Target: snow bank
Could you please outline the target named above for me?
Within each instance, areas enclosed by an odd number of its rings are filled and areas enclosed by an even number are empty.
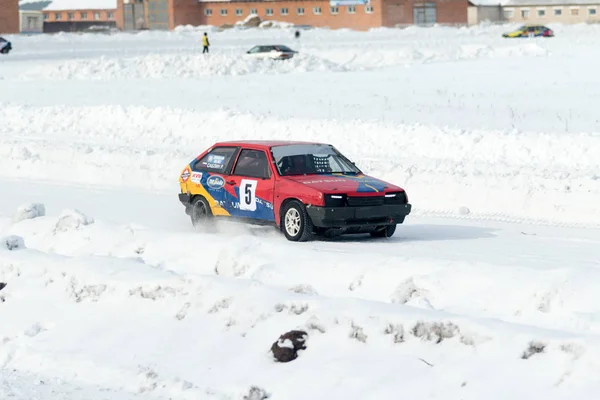
[[[97,59],[79,59],[64,61],[33,68],[21,74],[20,79],[32,80],[37,79],[67,80],[71,79],[86,80],[174,78],[193,78],[202,76],[221,75],[236,75],[303,72],[320,71],[337,72],[347,70],[347,68],[324,59],[308,55],[301,55],[284,62],[279,61],[247,59],[243,55],[237,56],[212,55],[206,56],[201,54],[185,55],[168,55],[157,54],[130,58],[111,58],[101,57]]]
[[[479,44],[449,45],[442,47],[399,46],[393,49],[370,48],[359,52],[346,49],[313,50],[314,54],[342,65],[350,70],[375,69],[410,65],[484,59],[496,59],[520,57],[546,57],[551,54],[546,48],[536,43],[518,43],[520,44],[501,45]]]
[[[595,243],[579,242],[576,253],[568,254],[571,244],[542,235],[502,237],[478,234],[478,246],[455,239],[450,246],[438,241],[436,255],[432,256],[431,243],[418,238],[427,231],[427,226],[405,226],[402,242],[355,243],[351,246],[323,242],[300,246],[262,228],[264,234],[208,235],[157,231],[96,221],[76,231],[55,231],[61,213],[5,225],[6,234],[22,236],[29,248],[4,253],[0,259],[0,282],[5,282],[0,357],[6,369],[59,378],[71,385],[100,386],[109,390],[180,399],[217,398],[241,399],[255,386],[277,398],[298,399],[365,398],[395,399],[400,391],[412,399],[435,397],[501,399],[509,381],[511,396],[559,399],[566,387],[570,394],[598,391],[598,326],[599,304],[595,300],[598,271],[585,267],[593,257]],[[307,349],[286,367],[273,361],[267,350],[279,335],[293,328],[308,331]],[[488,258],[490,242],[504,244],[496,259],[478,262],[473,254]],[[529,254],[509,251],[517,237]],[[458,249],[465,250],[459,261],[453,256]],[[543,264],[533,254],[550,256]],[[314,262],[314,253],[319,252],[319,263]],[[505,264],[519,256],[517,264]]]
[[[107,57],[76,59],[47,62],[42,66],[28,67],[18,73],[17,79],[24,80],[46,79],[57,80],[163,79],[211,76],[261,74],[281,74],[305,72],[333,72],[356,71],[420,63],[443,62],[476,59],[488,59],[518,57],[544,57],[549,55],[548,51],[539,44],[527,43],[494,47],[489,45],[462,45],[454,48],[450,46],[439,49],[401,47],[396,49],[383,49],[360,51],[345,49],[302,51],[291,60],[281,61],[249,59],[244,56],[244,50],[240,49],[239,54],[229,51],[209,55],[195,54],[154,54],[132,57]]]
[[[166,108],[105,106],[101,107],[6,107],[0,110],[0,120],[6,122],[0,128],[0,175],[4,177],[110,186],[138,187],[143,189],[176,191],[177,178],[184,165],[216,141],[235,139],[293,139],[325,141],[333,144],[355,161],[364,171],[405,187],[416,212],[454,215],[465,217],[505,218],[542,221],[547,223],[600,225],[600,162],[596,149],[600,148],[600,135],[596,133],[565,134],[488,131],[464,131],[429,126],[393,124],[355,120],[321,120],[287,119],[229,112],[202,113]]]
[[[265,20],[260,23],[259,28],[276,28],[280,29],[283,28],[288,29],[294,27],[294,24],[289,22],[272,20]]]

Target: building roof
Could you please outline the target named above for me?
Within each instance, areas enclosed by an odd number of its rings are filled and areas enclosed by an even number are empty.
[[[469,0],[469,3],[475,6],[499,6],[506,2],[506,0]]]
[[[19,0],[19,8],[22,10],[34,10],[53,11],[76,10],[112,10],[117,8],[117,0]]]
[[[25,11],[40,11],[42,10],[52,2],[52,0],[20,0],[19,3],[19,9]]]

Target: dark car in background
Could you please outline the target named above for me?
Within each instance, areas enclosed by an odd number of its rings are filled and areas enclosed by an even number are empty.
[[[7,54],[12,50],[12,46],[11,42],[1,37],[0,38],[0,54]]]

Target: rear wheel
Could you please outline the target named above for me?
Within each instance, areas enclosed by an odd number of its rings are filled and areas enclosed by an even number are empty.
[[[396,228],[396,224],[391,224],[393,225],[388,225],[381,229],[371,232],[371,236],[376,237],[392,237],[395,232]]]
[[[291,241],[296,241],[300,242],[309,240],[313,234],[313,225],[304,205],[294,199],[285,205],[282,215],[281,227],[287,239]]]
[[[212,219],[212,214],[210,206],[205,198],[201,196],[198,196],[194,198],[191,206],[190,213],[192,224],[195,228],[206,226]]]

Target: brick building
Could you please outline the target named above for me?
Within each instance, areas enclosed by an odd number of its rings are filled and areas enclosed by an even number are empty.
[[[65,31],[69,32],[86,30],[105,27],[107,28],[116,27],[117,0],[82,0],[77,3],[78,8],[74,9],[72,1],[56,0],[52,0],[49,4],[42,8],[44,19],[44,32],[49,33]]]
[[[19,13],[18,0],[0,0],[0,34],[10,34],[19,32]]]
[[[171,29],[181,25],[210,25],[215,26],[230,25],[242,20],[251,14],[256,14],[263,20],[272,20],[316,27],[345,28],[364,30],[375,27],[384,27],[405,26],[414,24],[425,25],[437,24],[444,25],[467,25],[467,16],[468,0],[266,0],[260,1],[210,0],[118,0],[119,19],[116,25],[125,30],[142,29]]]

